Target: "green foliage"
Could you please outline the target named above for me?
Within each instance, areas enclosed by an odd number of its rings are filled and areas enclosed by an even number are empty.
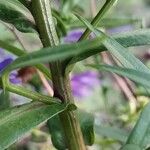
[[[143,71],[149,73],[150,71],[140,60],[136,58],[133,54],[120,44],[114,39],[103,33],[102,31],[94,29],[94,28],[88,21],[83,18],[79,16],[78,17],[89,29],[92,32],[97,36],[100,36],[102,34],[106,39],[103,41],[102,42],[103,44],[108,50],[121,64],[122,65],[126,68],[134,68],[132,69]]]
[[[49,120],[48,121],[47,123],[53,144],[56,148],[61,150],[62,149],[66,149],[67,147],[65,143],[66,142],[65,139],[65,133],[63,131],[63,127],[62,127],[60,119],[58,115]],[[80,125],[84,139],[85,144],[90,146],[91,145],[94,143],[94,116],[92,114],[81,111],[78,111],[77,115],[79,119]]]
[[[25,50],[22,50],[5,42],[0,40],[0,47],[13,54],[17,56],[21,56],[27,53],[26,52]],[[37,64],[36,67],[37,68],[43,73],[44,73],[47,78],[51,78],[50,75],[50,71],[46,68],[48,67],[44,67],[46,66],[42,64]]]
[[[70,58],[73,56],[76,56],[71,60],[70,64],[80,61],[99,52],[103,51],[108,47],[110,51],[113,50],[113,55],[117,48],[119,52],[115,52],[115,56],[120,57],[120,60],[125,62],[125,66],[128,61],[128,65],[132,66],[131,65],[132,62],[139,68],[138,64],[133,61],[133,57],[137,61],[143,66],[140,61],[135,58],[135,56],[134,56],[123,47],[124,46],[126,47],[144,45],[149,45],[150,43],[149,36],[150,38],[149,30],[144,30],[146,31],[138,31],[131,33],[124,34],[116,37],[116,41],[113,41],[114,45],[111,45],[112,39],[109,38],[105,46],[106,48],[103,47],[104,43],[101,42],[105,40],[104,36],[98,38],[93,40],[94,41],[86,41],[75,44],[63,45],[52,48],[45,48],[38,51],[27,54],[19,58],[10,65],[8,71],[9,69],[11,70],[30,65],[35,65],[39,63],[37,62],[43,62],[43,63],[48,61],[51,62],[59,59],[63,59]],[[126,58],[123,58],[123,60],[121,60],[124,55],[124,53]],[[118,43],[121,43],[123,46],[122,46]],[[109,46],[111,46],[111,50],[110,50]],[[122,51],[122,47],[123,49],[125,51]],[[120,53],[119,55],[116,53]],[[72,49],[72,51],[69,50]],[[124,59],[129,59],[127,60]],[[132,60],[131,62],[129,61]]]
[[[144,30],[139,30],[130,32],[128,33],[124,33],[112,36],[112,38],[116,40],[118,43],[122,45],[122,46],[127,48],[128,47],[139,46],[146,45],[150,45],[150,30],[148,29],[142,29]],[[99,53],[96,51],[92,51],[92,54],[90,53],[81,53],[81,54],[76,56],[69,60],[68,65],[74,64],[75,63],[79,61],[81,61],[91,56],[93,53],[93,55]],[[99,52],[105,51],[108,50],[102,43],[99,47]]]
[[[106,40],[103,41],[104,46],[105,46],[112,55],[121,63],[121,65],[125,67],[125,69],[123,68],[119,68],[105,66],[104,68],[108,68],[113,72],[115,72],[124,75],[137,81],[138,82],[147,86],[149,86],[149,84],[145,84],[150,80],[148,79],[144,81],[142,80],[145,79],[145,77],[149,78],[150,72],[148,68],[139,60],[131,53],[127,50],[115,40],[106,35],[102,32],[94,29],[94,28],[88,21],[83,18],[79,16],[78,17],[89,29],[90,30],[95,33],[95,35],[99,36],[101,34],[106,36]],[[148,145],[144,145],[141,143],[147,144],[147,140],[146,142],[144,142],[144,138],[147,137],[146,134],[149,133],[149,119],[148,119],[150,103],[145,108],[140,117],[135,127],[131,133],[127,141],[127,146],[126,144],[123,148],[123,150],[139,149],[139,150],[146,147]],[[142,75],[142,79],[141,78]]]
[[[39,62],[44,63],[49,62],[53,62],[57,60],[63,60],[70,57],[75,56],[82,53],[89,53],[92,55],[95,51],[99,52],[99,48],[98,48],[101,44],[101,43],[104,39],[104,37],[102,36],[99,37],[91,41],[84,41],[79,43],[71,44],[61,45],[54,47],[52,47],[44,48],[38,51],[30,53],[31,54],[26,54],[22,56],[17,59],[4,70],[6,71],[10,71],[19,68],[27,66],[30,66],[38,64]]]
[[[2,110],[10,107],[10,99],[9,92],[7,91],[4,92],[3,90],[0,94],[0,112]]]
[[[25,16],[26,13],[21,10],[23,10],[21,4],[17,1],[8,0],[6,1],[1,1],[0,4],[0,9],[1,13],[0,18],[1,20],[7,23],[9,23],[15,26],[19,31],[27,33],[28,32],[35,32],[35,26],[32,20],[28,19],[27,16]]]
[[[125,48],[112,38],[111,38],[107,36],[106,42],[105,40],[103,44],[104,44],[104,45],[113,56],[126,68],[134,68],[135,70],[139,70],[141,71],[148,72],[149,74],[150,70],[138,59],[129,51]]]
[[[1,119],[0,126],[0,149],[4,149],[6,148],[15,142],[18,138],[22,137],[25,133],[29,132],[30,130],[38,125],[42,122],[47,120],[53,117],[58,114],[67,109],[68,108],[64,105],[58,104],[49,105],[45,105],[41,103],[31,103],[29,104],[28,104],[20,106],[16,106],[16,107],[1,111],[0,114],[0,121]]]
[[[41,123],[47,121],[52,141],[55,147],[59,149],[67,149],[67,142],[65,138],[66,134],[63,129],[63,126],[59,118],[59,113],[70,111],[75,108],[74,103],[71,107],[71,104],[65,105],[61,103],[58,98],[48,96],[35,92],[29,90],[19,86],[14,85],[9,82],[9,73],[14,70],[25,67],[33,66],[40,70],[46,77],[50,79],[50,71],[45,67],[44,63],[52,63],[56,62],[57,67],[59,66],[61,70],[57,70],[58,68],[50,68],[55,70],[60,80],[63,80],[65,75],[68,75],[72,68],[76,63],[96,54],[106,51],[110,52],[117,60],[118,67],[98,64],[94,65],[87,65],[102,71],[108,71],[128,78],[148,88],[150,87],[150,72],[148,67],[146,66],[126,48],[135,46],[150,45],[150,29],[142,29],[128,33],[119,34],[110,37],[98,29],[97,27],[103,27],[105,28],[114,27],[131,23],[139,23],[139,19],[135,19],[129,18],[125,19],[119,18],[103,18],[105,14],[109,11],[117,0],[106,0],[106,1],[94,19],[89,18],[91,24],[84,18],[78,15],[77,16],[80,22],[76,22],[76,19],[72,13],[75,10],[83,11],[79,8],[80,2],[79,0],[62,0],[60,7],[61,8],[60,12],[53,9],[52,13],[56,20],[56,28],[60,38],[67,33],[67,29],[70,29],[78,27],[82,27],[87,28],[77,43],[71,44],[64,44],[56,46],[43,48],[34,52],[28,53],[3,41],[0,41],[0,47],[19,57],[2,71],[2,82],[0,76],[0,87],[4,89],[0,95],[0,149],[5,149],[22,137],[32,129]],[[44,8],[35,6],[35,8],[31,8],[30,5],[33,1],[31,3],[27,0],[0,0],[0,20],[4,22],[12,25],[18,30],[25,33],[37,33],[36,28],[34,21],[36,22],[40,20],[41,29],[38,28],[40,32],[45,28],[41,28],[45,22],[46,29],[50,31],[47,35],[53,38],[55,33],[55,29],[52,16],[47,16],[47,14],[51,14],[51,9],[47,7]],[[100,126],[95,126],[96,134],[125,143],[121,150],[134,150],[132,149],[141,150],[147,148],[150,143],[150,119],[149,115],[150,111],[150,104],[148,104],[142,112],[134,128],[129,135],[123,130],[117,128]],[[77,115],[80,122],[80,126],[83,134],[85,144],[91,146],[94,142],[94,117],[90,114],[79,111]],[[10,108],[10,102],[9,91],[43,103],[31,103]],[[59,89],[55,89],[55,96],[67,97],[57,91],[67,92],[64,89],[69,91],[68,87],[63,87],[59,85]],[[85,40],[92,31],[97,37],[91,40]],[[46,1],[38,1],[38,5],[42,6],[46,6]],[[40,40],[46,42],[49,46],[50,41],[44,41],[40,34]],[[37,8],[42,8],[38,15],[33,13],[38,12]],[[42,14],[43,9],[50,12]],[[47,1],[48,5],[51,1]],[[42,15],[43,19],[39,19]],[[57,63],[60,62],[60,67]],[[61,77],[60,72],[63,72]],[[67,100],[71,103],[73,101]],[[66,100],[62,99],[60,100],[64,101]]]
[[[142,85],[146,87],[150,87],[150,73],[140,71],[140,70],[131,69],[119,67],[106,65],[89,65],[92,67],[98,69],[102,71],[107,71],[118,74],[119,75],[126,77],[136,82],[141,84]]]
[[[141,113],[141,114],[134,128],[130,134],[126,143],[126,145],[131,144],[132,146],[132,144],[140,148],[141,149],[145,148],[147,147],[149,143],[149,139],[147,139],[146,143],[144,140],[146,140],[144,139],[148,137],[149,138],[149,133],[150,117],[149,115],[150,111],[150,103],[148,104],[147,104]],[[128,149],[126,148],[124,148],[124,150]]]

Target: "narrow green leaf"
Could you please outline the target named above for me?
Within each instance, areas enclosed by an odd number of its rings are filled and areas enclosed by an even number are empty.
[[[145,136],[146,138],[146,136],[149,130],[150,124],[150,103],[148,103],[144,108],[134,128],[130,134],[126,143],[126,145],[127,145],[131,144],[136,145],[140,148],[138,149],[143,149],[143,146],[146,147],[148,145],[143,145],[143,144]],[[126,150],[125,147],[124,150]]]
[[[122,51],[128,51],[124,49],[127,47],[138,46],[146,45],[150,45],[150,30],[148,29],[141,29],[143,30],[139,30],[120,34],[112,36],[112,37],[109,37],[109,39],[111,38],[111,42],[113,38],[113,42],[115,39],[115,44],[117,41],[117,45],[120,44],[121,46],[122,47],[118,46],[122,49]],[[97,54],[98,52],[98,51],[92,51],[89,53],[84,53],[76,56],[71,59],[70,60],[67,65],[68,65],[68,66],[73,64],[77,62],[85,59],[91,56],[92,55]],[[87,20],[80,16],[81,15],[76,14],[77,18],[87,27],[93,32],[96,32],[96,34],[99,34],[95,29]],[[103,44],[105,43],[102,43],[99,48],[99,52],[101,52],[103,51],[110,50]],[[107,43],[111,44],[110,41],[110,39],[108,43],[108,40],[105,44]],[[125,52],[121,52],[123,53]],[[122,48],[123,46],[123,49]]]
[[[35,29],[35,25],[31,19],[27,19],[29,18],[25,15],[27,14],[25,10],[22,8],[23,6],[21,3],[15,0],[16,1],[8,0],[6,1],[0,1],[0,12],[1,10],[0,20],[5,21],[3,22],[9,23],[15,26],[19,31],[24,32],[33,32],[37,31]]]
[[[24,15],[28,16],[28,12],[29,13],[27,9],[26,10],[26,6],[25,8],[24,5],[20,2],[23,1],[22,2],[26,0],[13,0],[14,1],[10,0],[6,0],[8,1],[3,1],[2,3],[9,5],[16,8],[18,11],[22,11],[22,13],[27,13]],[[29,0],[27,0],[27,1],[28,1]]]
[[[137,70],[143,71],[149,73],[150,73],[150,70],[138,59],[129,51],[124,47],[120,44],[114,39],[110,37],[102,32],[98,30],[95,30],[93,26],[85,19],[82,17],[78,15],[77,16],[89,29],[90,30],[97,36],[100,36],[101,34],[106,37],[106,40],[103,41],[103,44],[114,57],[115,55],[115,59],[116,57],[117,59],[123,66],[127,68],[131,68]]]
[[[17,56],[21,56],[22,55],[27,53],[25,51],[20,49],[5,42],[1,40],[0,41],[0,47],[13,54]]]
[[[125,33],[113,36],[111,37],[114,39],[123,46],[125,47],[140,46],[146,45],[150,45],[150,30],[144,29],[145,30],[140,30],[134,31],[127,33]],[[98,53],[98,51],[91,51],[91,53],[83,53],[74,57],[69,61],[68,65],[75,63],[79,61],[81,61],[91,56],[92,55],[94,55]],[[106,51],[107,49],[102,43],[99,48],[99,52]]]
[[[131,68],[142,71],[147,72],[149,72],[150,74],[150,70],[138,59],[129,51],[120,44],[115,40],[114,39],[107,36],[107,41],[106,39],[103,43],[104,45],[113,56],[115,56],[115,58],[117,58],[122,65],[127,68]]]
[[[150,87],[150,73],[148,73],[141,71],[133,69],[129,69],[120,67],[105,65],[88,65],[94,68],[98,69],[102,71],[107,71],[118,74],[119,75],[126,77],[146,87]]]
[[[130,32],[122,33],[111,37],[113,38],[119,43],[123,46],[126,47],[140,46],[145,45],[150,45],[150,30],[148,29],[141,29],[134,31]]]
[[[0,111],[3,109],[11,107],[10,106],[10,101],[9,92],[7,91],[4,92],[3,90],[0,94]]]
[[[40,62],[45,62],[65,59],[68,58],[71,60],[68,62],[68,66],[69,65],[82,60],[90,56],[102,51],[106,50],[107,49],[103,46],[102,41],[104,41],[104,39],[97,39],[97,38],[91,41],[86,41],[68,45],[61,45],[56,47],[50,48],[46,48],[43,50],[26,55],[16,60],[16,62],[13,63],[14,67],[15,68],[9,67],[12,69],[29,65],[33,65],[37,64],[38,60]],[[122,46],[120,44],[119,46],[122,50],[122,47],[123,47],[123,51],[125,49],[123,46],[126,46],[126,47],[131,46],[147,44],[150,44],[150,35],[150,31],[148,30],[143,30],[145,31],[141,31],[135,32],[134,32],[133,36],[130,32],[130,34],[121,35],[121,37],[117,36],[118,41],[122,42],[122,44],[124,40],[124,45]],[[131,54],[130,58],[134,58],[134,60],[136,59],[136,62],[140,63],[141,66],[141,62],[135,58],[132,54]],[[120,43],[117,43],[117,48],[115,44],[114,46],[113,44],[113,49],[118,49],[118,45]],[[110,46],[111,44],[110,39],[108,43],[107,41],[107,47],[108,45]],[[124,59],[126,59],[127,55],[129,55],[130,54],[126,54]],[[125,54],[123,53],[125,52],[118,52],[122,54],[121,55]],[[74,59],[70,59],[73,55]],[[132,61],[135,65],[135,63],[132,59]],[[98,43],[99,40],[99,45]],[[115,43],[116,44],[116,40]],[[95,46],[94,44],[95,42]]]
[[[35,65],[39,63],[39,62],[41,63],[52,62],[58,60],[63,60],[70,57],[75,56],[82,53],[90,53],[93,51],[98,51],[102,41],[105,39],[104,36],[100,36],[100,37],[94,39],[94,40],[89,41],[84,41],[79,43],[69,44],[61,45],[54,47],[52,47],[44,48],[38,51],[27,54],[24,55],[16,59],[12,64],[8,65],[8,66],[5,71],[10,71],[14,69],[16,69],[22,67]]]
[[[141,114],[136,124],[129,137],[128,136],[127,144],[135,144],[141,146],[143,142],[143,140],[146,135],[149,128],[150,122],[150,103],[148,103],[145,107],[141,113]]]
[[[95,125],[95,129],[94,127],[95,131],[95,133],[101,136],[102,136],[113,139],[114,140],[115,140],[125,143],[128,137],[128,133],[125,131],[121,129],[114,127],[108,127],[107,125],[107,127],[100,125]]]
[[[1,40],[0,41],[0,47],[13,54],[17,56],[21,56],[28,53],[25,52],[25,51],[18,48],[14,46],[10,45],[7,43]],[[45,74],[47,78],[51,78],[50,72],[48,68],[47,70],[47,66],[46,68],[43,64],[39,64],[35,66],[41,71],[41,72]]]
[[[60,113],[66,109],[67,108],[65,105],[59,104],[47,105],[40,103],[32,103],[24,105],[15,107],[7,110],[1,111],[0,112],[0,149],[2,150],[7,148],[17,140],[22,137],[25,133],[30,131],[30,130],[44,121],[45,121]]]

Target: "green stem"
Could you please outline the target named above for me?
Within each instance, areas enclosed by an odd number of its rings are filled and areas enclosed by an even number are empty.
[[[91,21],[92,26],[96,27],[99,23],[102,18],[105,14],[113,5],[116,1],[117,0],[106,0],[105,4],[103,6],[95,17],[92,21],[92,23]],[[87,38],[91,32],[88,28],[87,28],[83,34],[82,35],[80,39],[78,40],[80,41]]]
[[[29,90],[23,87],[14,85],[9,82],[9,72],[5,72],[2,77],[2,82],[4,91],[7,90],[11,92],[15,93],[19,95],[24,96],[33,100],[36,101],[42,102],[46,104],[59,103],[60,103],[60,100],[56,98],[51,97],[35,92]]]
[[[56,32],[51,11],[50,0],[33,0],[31,1],[32,13],[33,15],[39,32],[40,38],[42,42],[44,47],[55,46],[59,44],[59,41]],[[83,138],[79,123],[76,117],[75,112],[71,111],[67,112],[64,112],[60,114],[61,123],[62,123],[66,138],[65,140],[69,150],[84,150],[86,149]],[[62,66],[62,62],[58,61],[50,64],[50,66],[52,78],[54,90],[54,96],[57,97],[62,100],[63,103],[74,103],[71,92],[69,74],[64,74],[63,68]]]

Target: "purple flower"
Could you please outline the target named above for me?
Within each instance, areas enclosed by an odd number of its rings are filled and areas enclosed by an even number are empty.
[[[76,74],[72,76],[71,81],[72,92],[75,97],[82,98],[90,95],[94,89],[94,88],[100,84],[99,75],[97,72],[91,71],[87,71],[79,74]]]
[[[81,36],[83,32],[83,30],[81,29],[75,29],[71,31],[70,31],[64,39],[64,42],[67,43],[73,43],[78,41]]]
[[[4,70],[6,66],[10,64],[13,60],[12,58],[8,58],[4,59],[1,63],[0,61],[0,72],[3,71],[3,68]]]
[[[3,51],[5,50],[0,49],[0,75],[1,73],[8,65],[12,63],[14,59],[10,56]],[[16,84],[21,83],[21,78],[20,80],[17,76],[17,72],[15,71],[14,71],[10,74],[9,78],[11,83],[12,83]]]
[[[107,29],[107,33],[112,34],[116,34],[126,32],[133,31],[134,27],[131,25],[124,25],[122,26],[109,29]]]

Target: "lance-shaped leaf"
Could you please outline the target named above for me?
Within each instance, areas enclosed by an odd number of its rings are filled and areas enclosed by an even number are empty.
[[[20,55],[26,54],[26,51],[23,50],[11,45],[4,41],[0,40],[0,47],[6,51],[7,51],[17,56],[22,56]]]
[[[114,39],[120,44],[124,47],[126,48],[129,47],[137,46],[150,45],[150,30],[148,29],[142,29],[144,30],[140,30],[124,33],[112,36],[113,40]],[[72,58],[68,63],[68,65],[75,63],[79,61],[81,61],[91,56],[92,55],[93,55],[98,53],[98,51],[93,51],[90,53],[83,53]],[[99,51],[100,52],[109,50],[103,45],[105,44],[101,44],[99,48]]]
[[[150,103],[148,103],[145,107],[141,113],[141,114],[134,128],[130,134],[127,141],[125,146],[121,149],[125,150],[129,150],[125,147],[127,147],[127,145],[137,145],[138,148],[142,150],[144,147],[145,149],[147,145],[143,145],[144,140],[148,133],[150,126]],[[145,144],[147,144],[146,142]]]
[[[142,71],[147,72],[149,72],[150,74],[150,70],[138,59],[129,51],[120,44],[115,40],[114,39],[107,36],[108,37],[107,40],[105,40],[103,44],[104,44],[104,45],[113,56],[115,56],[116,59],[117,57],[117,59],[123,66],[127,68],[131,68]]]
[[[99,51],[99,46],[100,46],[102,41],[105,40],[104,36],[99,36],[101,37],[96,38],[93,40],[89,41],[89,40],[78,43],[70,44],[61,45],[54,47],[52,47],[44,48],[38,51],[27,54],[25,54],[22,56],[16,59],[12,64],[8,65],[8,66],[4,72],[7,71],[5,72],[9,71],[8,72],[14,69],[16,69],[22,67],[35,65],[39,63],[39,62],[41,63],[52,62],[58,60],[63,60],[70,57],[75,56],[78,54],[83,53],[91,53],[95,51]]]
[[[78,15],[77,16],[91,31],[97,36],[98,36],[102,35],[106,37],[106,40],[103,41],[103,44],[114,57],[126,68],[131,68],[136,70],[143,71],[149,73],[150,73],[150,70],[138,59],[129,51],[123,46],[114,39],[105,34],[99,30],[94,29],[94,28],[87,20],[82,17]]]
[[[23,10],[24,6],[21,3],[16,0],[15,1],[9,0],[5,0],[7,1],[0,1],[0,20],[5,21],[3,22],[9,23],[15,26],[19,31],[24,32],[35,32],[35,26],[31,18],[30,20],[26,14],[30,14],[24,9]]]
[[[15,107],[7,110],[1,111],[0,112],[0,150],[5,149],[7,148],[17,140],[22,137],[25,133],[29,132],[30,130],[44,121],[51,118],[56,115],[67,109],[68,106],[63,105],[61,104],[57,104],[47,105],[40,103],[29,103],[31,104],[26,104],[24,105]]]
[[[102,71],[107,71],[118,74],[119,75],[126,77],[146,87],[150,87],[150,73],[145,72],[138,70],[125,68],[113,66],[105,65],[88,65],[94,68],[98,69]]]
[[[10,99],[9,92],[7,91],[4,92],[3,90],[0,94],[0,112],[2,109],[6,109],[6,108],[10,107]]]
[[[7,68],[8,70],[15,69],[21,67],[38,64],[36,63],[41,62],[47,62],[69,58],[74,57],[69,63],[70,64],[77,62],[90,56],[102,51],[106,50],[106,49],[102,43],[104,40],[105,42],[105,40],[103,36],[90,41],[86,41],[72,44],[68,45],[60,45],[56,47],[50,48],[45,48],[36,52],[31,53],[23,56],[22,57],[17,59],[12,65]],[[120,38],[119,35],[117,38],[120,42],[124,43],[125,46],[132,46],[138,44],[136,45],[150,44],[150,40],[149,40],[148,36],[150,36],[150,32],[149,30],[147,31],[143,31],[135,32],[132,37],[132,34],[123,35],[122,34]],[[119,48],[120,49],[119,54],[123,55],[125,52],[125,58],[123,60],[127,58],[129,62],[129,57],[128,59],[127,55],[132,55],[130,56],[130,60],[133,58],[137,60],[135,61],[132,60],[131,62],[137,62],[137,61],[143,66],[140,61],[131,54],[132,53],[126,54],[128,51],[116,41],[115,40],[115,44],[111,48],[115,49],[117,52]],[[130,38],[129,42],[127,42],[128,38]],[[110,47],[111,43],[109,40],[109,45]],[[121,52],[120,53],[121,50],[123,51],[124,50],[126,51],[124,52]],[[117,42],[117,45],[115,45],[116,43]],[[145,67],[146,66],[142,67],[145,68]],[[114,38],[113,41],[114,43]]]
[[[99,38],[99,45],[97,42],[97,45],[94,45],[98,39],[96,39],[93,41],[86,41],[68,45],[63,45],[52,48],[46,48],[42,49],[39,51],[28,54],[18,60],[15,61],[18,61],[14,63],[17,65],[17,64],[19,65],[15,67],[22,67],[24,66],[37,64],[38,61],[41,62],[56,61],[54,60],[69,58],[72,56],[74,56],[71,60],[68,65],[82,60],[93,55],[106,50],[108,49],[102,44],[102,41],[105,40],[101,38],[100,40]],[[133,32],[119,35],[118,35],[114,37],[117,42],[121,44],[125,47],[145,45],[149,45],[150,43],[150,30],[141,30]]]
[[[127,33],[120,34],[110,37],[106,35],[100,31],[98,32],[86,19],[81,16],[77,14],[76,13],[76,17],[92,32],[95,33],[96,36],[98,36],[101,34],[105,35],[107,37],[107,41],[106,39],[99,48],[99,52],[105,51],[106,50],[113,51],[113,55],[115,52],[115,55],[118,59],[118,55],[120,60],[122,55],[126,54],[125,55],[124,59],[129,59],[132,57],[134,57],[134,59],[132,61],[134,60],[135,62],[135,58],[126,48],[127,47],[137,46],[146,45],[150,45],[150,30],[139,30]],[[87,58],[88,57],[97,53],[97,51],[96,50],[94,54],[94,52],[89,53],[85,53],[78,55],[75,57],[74,57],[68,61],[67,66],[69,66],[77,62]],[[139,61],[138,61],[139,63],[141,62]],[[137,59],[136,60],[137,62]]]

